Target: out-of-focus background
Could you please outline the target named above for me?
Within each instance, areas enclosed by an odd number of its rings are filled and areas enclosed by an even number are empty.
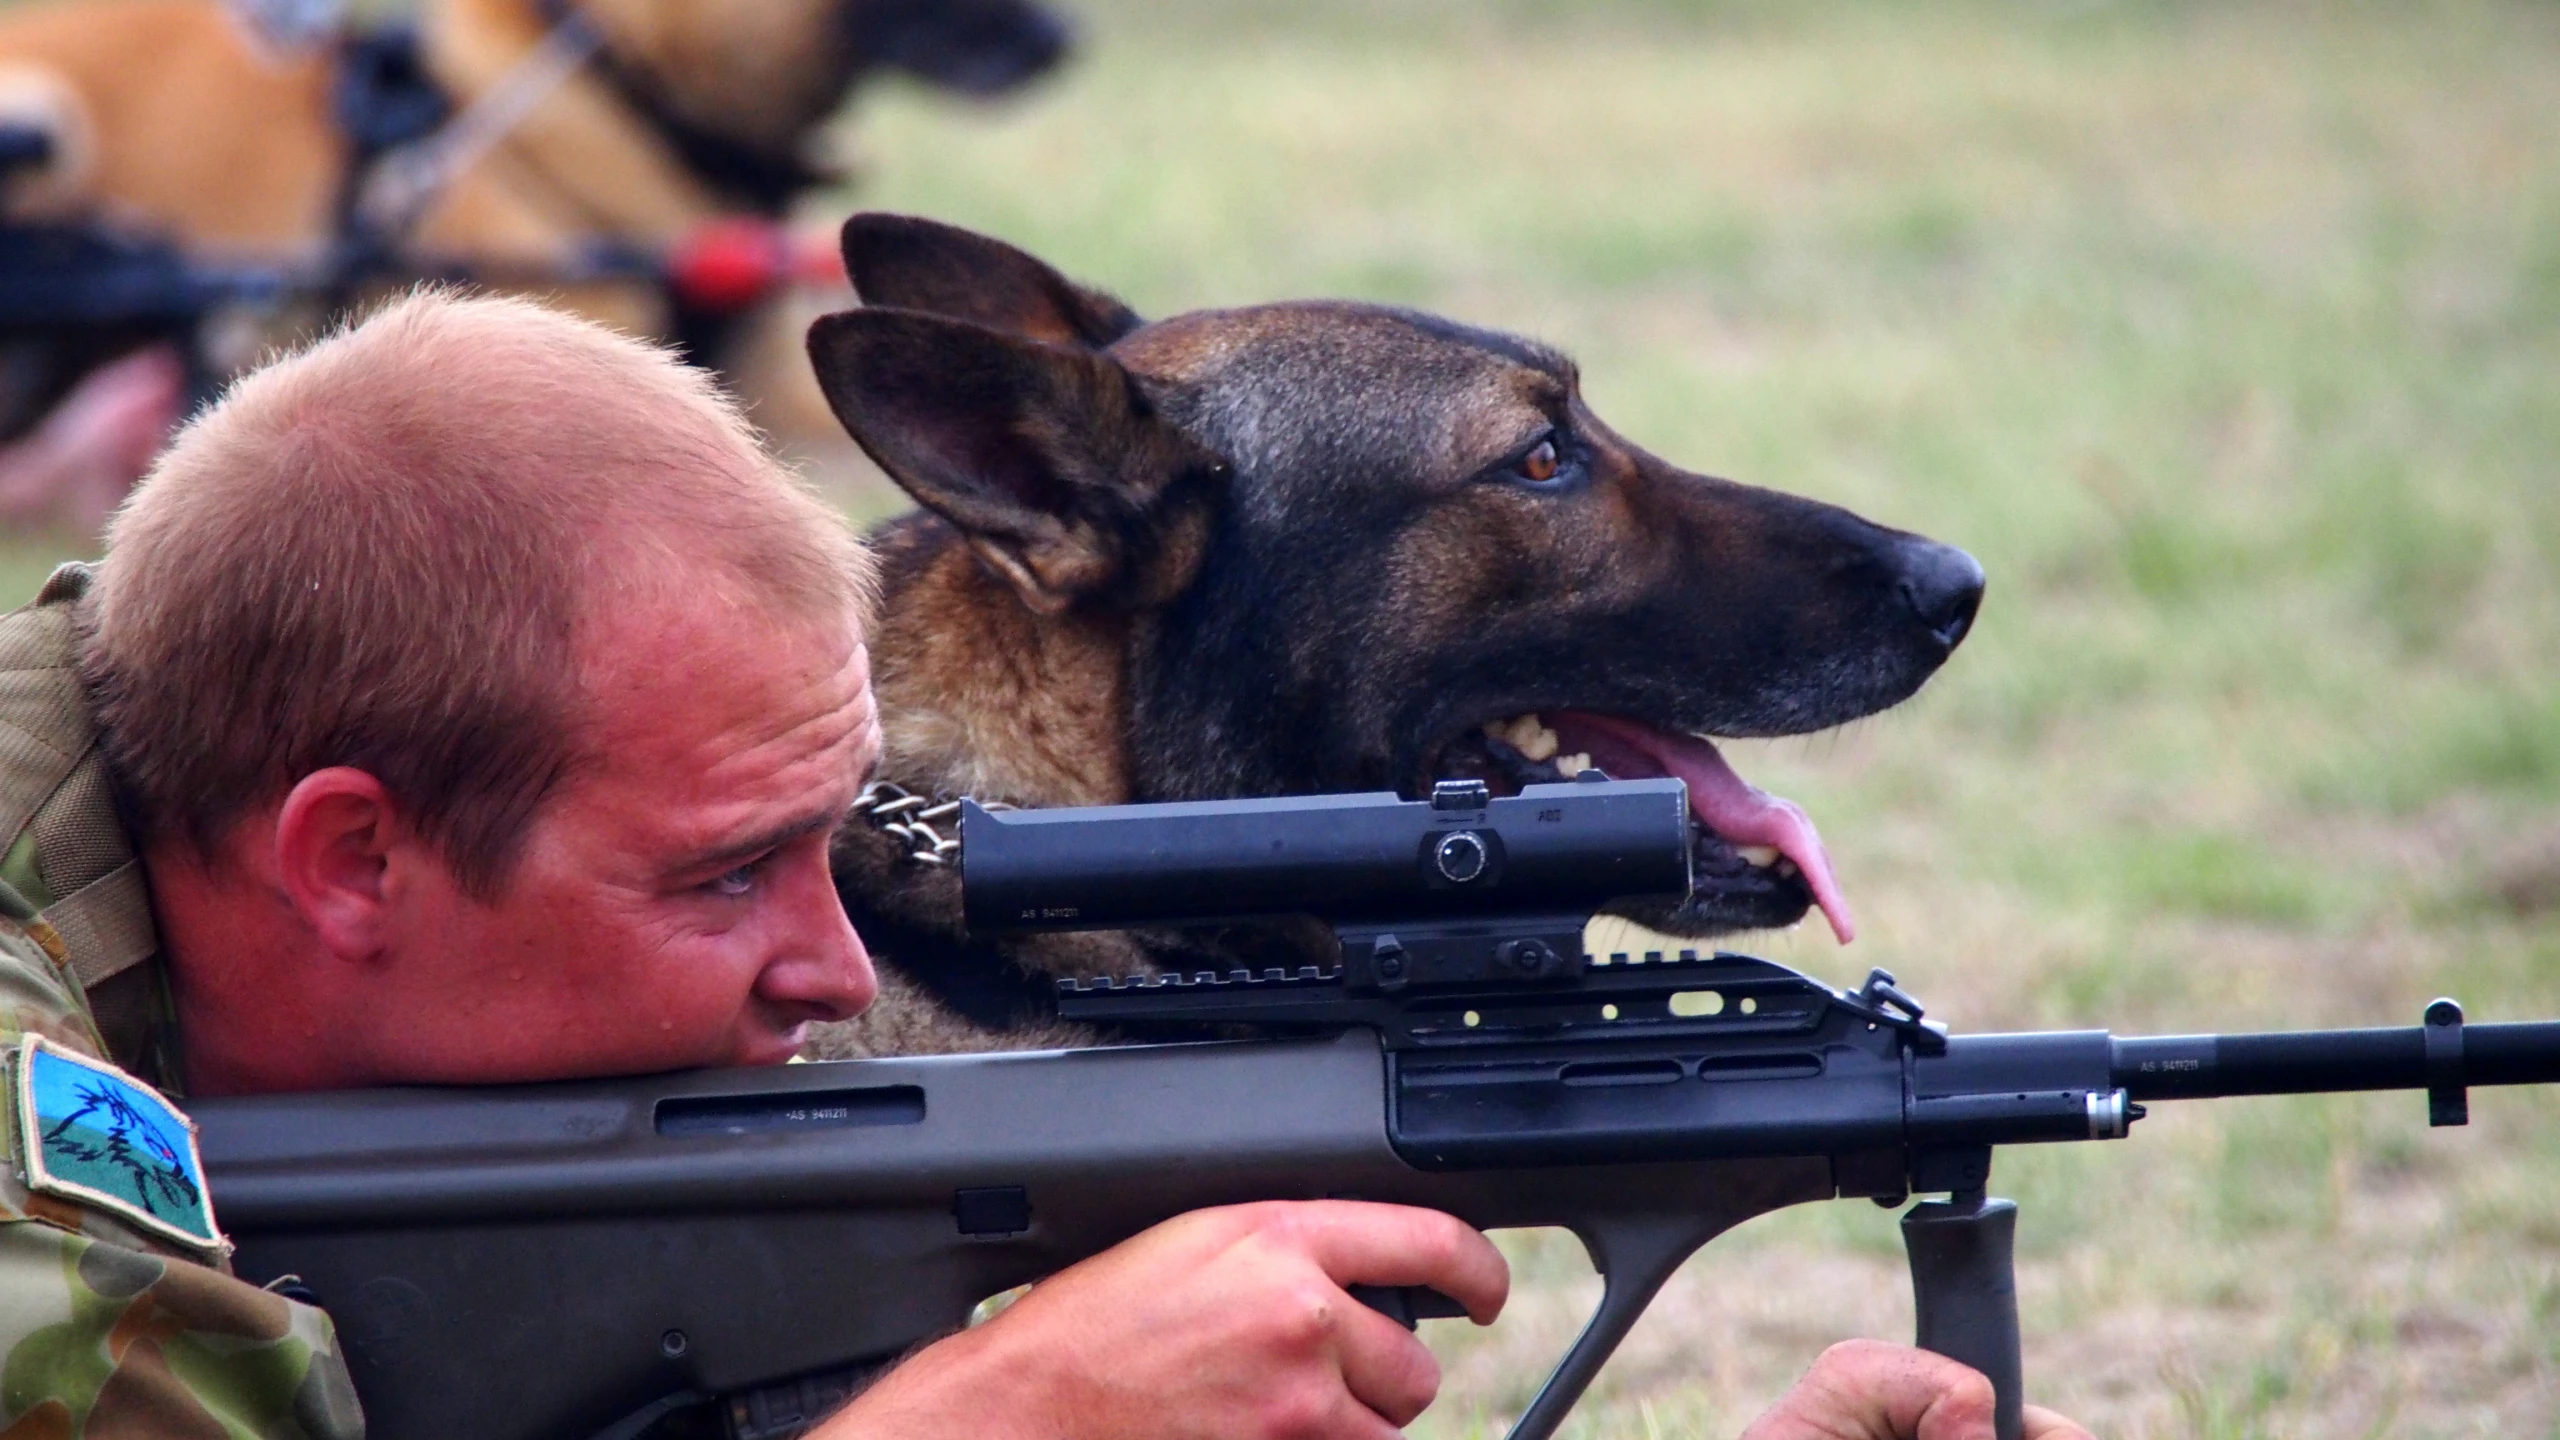
[[[1578,355],[1592,403],[1617,429],[1682,465],[1817,496],[1972,549],[1992,577],[1976,636],[1918,700],[1840,734],[1730,750],[1745,775],[1804,802],[1822,825],[1864,928],[1849,952],[1811,928],[1747,944],[1840,984],[1883,964],[1957,1028],[2103,1026],[2127,1032],[2413,1023],[2426,998],[2454,993],[2478,1020],[2560,1014],[2560,8],[2522,3],[1534,4],[1500,0],[1079,0],[1079,56],[1044,88],[989,112],[891,86],[851,116],[861,204],[923,213],[1003,235],[1151,313],[1323,293],[1412,304],[1555,341]],[[2005,1152],[1996,1188],[2018,1199],[2029,1390],[2115,1438],[2560,1435],[2560,1095],[2480,1091],[2468,1130],[2429,1131],[2415,1095],[2158,1105],[2128,1143]],[[1613,1437],[1731,1436],[1831,1339],[1910,1335],[1909,1296],[1892,1215],[1849,1202],[1765,1219],[1711,1246],[1666,1292],[1570,1432]],[[1489,1336],[1436,1321],[1451,1393],[1418,1434],[1490,1436],[1521,1406],[1596,1290],[1569,1241],[1520,1241],[1514,1315]],[[0,538],[0,594],[20,599],[78,537]],[[823,478],[866,516],[895,502],[837,457]]]

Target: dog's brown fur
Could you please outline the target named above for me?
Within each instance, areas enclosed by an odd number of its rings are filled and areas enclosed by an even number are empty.
[[[1670,731],[1763,736],[1821,729],[1894,704],[1918,687],[1962,638],[1980,594],[1980,570],[1960,552],[1869,524],[1835,508],[1676,470],[1611,433],[1582,403],[1570,362],[1534,344],[1384,307],[1316,302],[1184,315],[1152,325],[998,242],[920,220],[860,215],[846,226],[847,267],[869,307],[820,321],[809,340],[820,381],[850,432],[925,508],[880,532],[885,602],[873,643],[887,741],[881,775],[912,790],[1044,806],[1397,788],[1412,795],[1448,773],[1515,774],[1520,762],[1480,740],[1482,721],[1534,711],[1597,710]],[[962,932],[956,876],[901,860],[899,842],[856,820],[837,849],[839,891],[881,960],[887,987],[874,1015],[823,1037],[831,1055],[1050,1043],[1066,1035],[1040,1002],[1051,976],[1303,957],[1323,939],[1288,925],[1201,935],[1080,934],[1001,943]],[[1802,880],[1749,866],[1709,836],[1692,896],[1635,917],[1692,935],[1794,921],[1809,902]],[[1552,477],[1530,459],[1543,437],[1563,459]]]

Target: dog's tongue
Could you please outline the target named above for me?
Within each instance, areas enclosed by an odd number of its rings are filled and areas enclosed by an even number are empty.
[[[1587,752],[1596,766],[1616,778],[1677,777],[1687,783],[1690,807],[1699,821],[1732,846],[1768,846],[1787,856],[1801,873],[1840,944],[1852,942],[1856,926],[1812,820],[1794,802],[1765,793],[1742,780],[1708,739],[1674,734],[1622,718],[1584,712],[1564,712],[1546,717],[1564,752]]]

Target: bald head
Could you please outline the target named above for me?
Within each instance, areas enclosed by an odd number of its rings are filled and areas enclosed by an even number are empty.
[[[316,769],[348,765],[376,775],[475,892],[499,889],[527,818],[579,760],[593,669],[614,659],[587,646],[601,616],[671,605],[753,610],[783,625],[853,626],[868,592],[869,564],[842,520],[778,468],[712,381],[666,352],[522,301],[422,292],[244,377],[181,433],[111,526],[86,658],[115,770],[146,841],[177,839],[210,856],[232,823]]]

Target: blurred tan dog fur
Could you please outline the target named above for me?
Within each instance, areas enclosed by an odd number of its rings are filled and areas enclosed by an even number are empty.
[[[407,253],[459,264],[537,270],[567,263],[600,236],[653,249],[716,217],[779,213],[787,198],[750,193],[702,162],[705,150],[773,176],[822,178],[806,151],[864,76],[895,67],[964,93],[996,94],[1048,68],[1066,48],[1064,27],[1026,0],[573,0],[599,50],[436,192],[406,239]],[[42,0],[0,11],[0,125],[32,126],[52,137],[50,160],[0,179],[0,221],[90,219],[166,238],[197,254],[311,257],[336,237],[356,155],[334,109],[337,45],[281,43],[226,0]],[[489,93],[531,56],[565,10],[550,0],[420,0],[417,57],[456,110]],[[669,336],[674,319],[660,286],[622,281],[554,290],[569,307],[637,332]],[[834,433],[798,359],[796,322],[778,328],[815,429]]]

